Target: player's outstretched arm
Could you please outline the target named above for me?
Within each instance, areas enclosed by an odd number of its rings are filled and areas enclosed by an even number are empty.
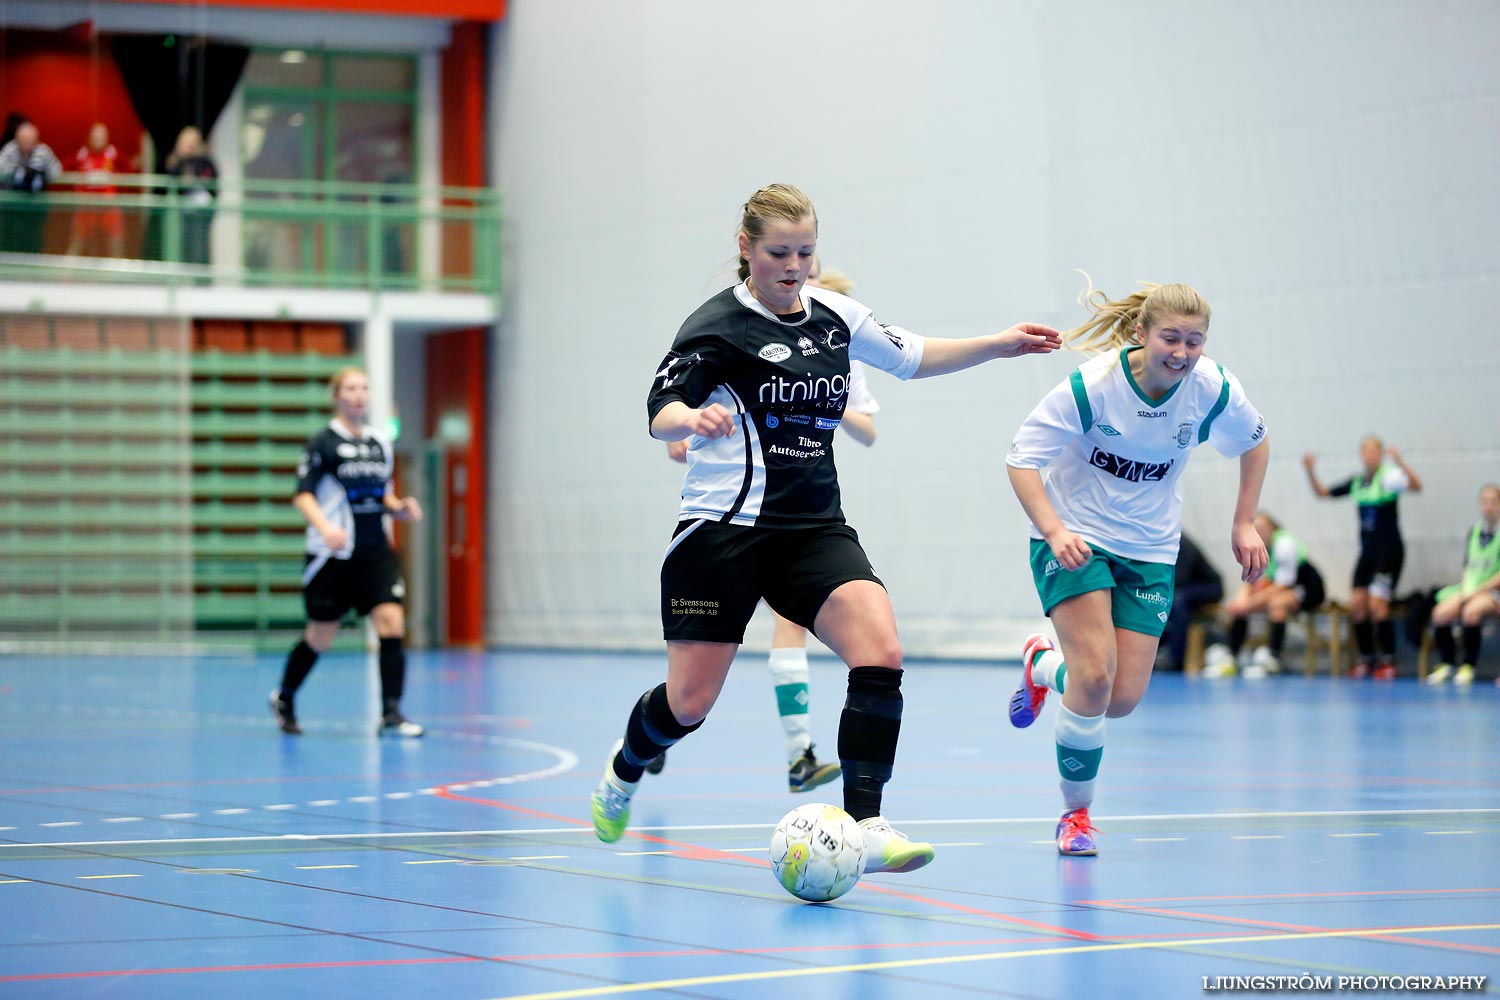
[[[1057,330],[1039,324],[1021,323],[995,334],[963,339],[927,338],[924,344],[921,364],[912,377],[920,378],[957,372],[991,360],[1018,357],[1029,354],[1044,354],[1061,348],[1061,337]]]

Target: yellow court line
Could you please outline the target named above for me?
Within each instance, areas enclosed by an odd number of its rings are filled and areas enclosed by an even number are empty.
[[[0,884],[13,884],[28,883],[32,880],[16,879],[9,879],[7,880],[0,880]]]
[[[318,870],[341,869],[348,869],[357,868],[357,865],[349,864],[343,864],[339,865],[300,866],[295,866],[297,870]]]
[[[735,983],[956,964],[985,961],[1123,951],[1226,945],[1230,944],[1360,937],[1380,937],[1408,934],[1500,929],[1500,923],[1404,927],[1259,935],[1228,938],[1186,938],[1178,940],[1066,946],[1038,949],[900,960],[821,967],[788,969],[718,975],[507,996],[494,1000],[560,1000]]]
[[[126,878],[143,877],[138,874],[105,874],[99,875],[78,876],[79,879],[105,879]]]

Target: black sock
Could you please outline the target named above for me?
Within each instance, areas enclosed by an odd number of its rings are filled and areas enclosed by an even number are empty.
[[[1481,643],[1482,625],[1463,625],[1462,630],[1463,654],[1463,663],[1472,666],[1476,665]]]
[[[624,782],[632,783],[640,781],[645,765],[686,736],[701,727],[704,720],[690,726],[685,726],[678,722],[668,703],[665,683],[643,694],[634,707],[629,718],[621,751],[614,756],[613,769],[616,776]]]
[[[883,787],[891,776],[899,735],[903,703],[900,687],[903,670],[867,666],[850,668],[848,679],[848,691],[838,733],[838,750],[843,774],[844,808],[856,821],[880,815]]]
[[[319,654],[302,638],[290,651],[287,658],[280,687],[280,694],[283,699],[291,701],[317,661]]]
[[[1374,631],[1372,623],[1368,620],[1353,621],[1353,630],[1360,659],[1368,661],[1373,657],[1375,647],[1374,642]]]
[[[1396,652],[1394,622],[1387,618],[1376,623],[1376,629],[1380,651],[1384,658],[1388,660],[1393,660]]]
[[[1439,658],[1439,663],[1454,664],[1457,658],[1457,648],[1451,624],[1439,624],[1433,626],[1433,635]]]
[[[1230,626],[1228,643],[1231,653],[1237,657],[1244,645],[1248,631],[1248,618],[1240,617],[1234,619]]]
[[[1269,627],[1269,634],[1268,645],[1272,655],[1279,660],[1283,650],[1286,634],[1286,622],[1270,622]]]
[[[397,711],[403,693],[406,661],[402,636],[379,638],[379,661],[383,710],[386,715]]]

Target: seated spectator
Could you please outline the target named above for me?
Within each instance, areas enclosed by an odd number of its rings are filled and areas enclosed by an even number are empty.
[[[118,189],[108,181],[117,168],[118,152],[109,140],[108,127],[102,123],[95,123],[90,130],[88,143],[77,151],[74,158],[74,171],[88,175],[88,182],[77,187],[78,192],[91,196],[97,203],[77,208],[74,213],[72,234],[67,251],[70,256],[80,255],[124,257],[124,221],[122,209],[117,204],[105,204],[106,196],[113,196]]]
[[[62,170],[62,165],[51,149],[39,140],[39,130],[33,122],[27,121],[18,125],[13,139],[0,149],[0,187],[33,195],[40,194]],[[46,203],[39,199],[32,204],[6,203],[0,216],[0,247],[13,252],[40,253],[47,212]]]
[[[1214,648],[1208,655],[1205,671],[1209,676],[1226,676],[1234,673],[1248,635],[1248,618],[1254,614],[1264,614],[1269,622],[1268,645],[1258,648],[1242,672],[1246,678],[1255,679],[1279,672],[1288,619],[1301,611],[1315,609],[1325,601],[1326,593],[1322,575],[1308,559],[1304,546],[1265,512],[1256,516],[1255,527],[1267,547],[1269,561],[1264,575],[1253,584],[1244,584],[1226,605],[1225,611],[1231,622],[1228,645]]]
[[[1187,534],[1182,533],[1175,570],[1173,602],[1159,646],[1156,669],[1181,670],[1184,665],[1188,629],[1192,618],[1201,608],[1219,601],[1223,595],[1222,579],[1218,571],[1206,558]]]
[[[1468,532],[1461,582],[1439,590],[1431,615],[1434,638],[1440,662],[1427,678],[1429,684],[1443,684],[1452,673],[1454,685],[1472,684],[1479,655],[1484,620],[1500,614],[1500,519],[1500,486],[1487,484],[1479,491],[1480,518]],[[1462,628],[1462,656],[1461,660],[1453,632],[1455,622]]]

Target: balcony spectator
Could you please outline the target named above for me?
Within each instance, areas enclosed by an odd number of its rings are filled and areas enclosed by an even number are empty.
[[[41,194],[62,169],[62,165],[51,149],[39,140],[39,130],[33,122],[25,121],[17,126],[14,138],[0,149],[0,186],[29,195]],[[3,205],[4,213],[0,220],[0,245],[11,252],[36,253],[41,252],[47,209],[44,200],[38,199],[28,203],[24,199],[10,201]]]
[[[181,210],[182,262],[192,264],[207,264],[209,260],[209,231],[212,220],[217,189],[218,172],[198,128],[187,125],[179,134],[174,148],[165,161],[165,173],[176,178]]]
[[[88,176],[88,181],[76,187],[79,192],[90,197],[92,203],[78,207],[74,212],[72,233],[67,252],[69,256],[79,255],[124,257],[124,214],[118,204],[106,204],[118,190],[109,180],[117,170],[118,152],[110,142],[108,128],[102,123],[95,123],[90,130],[87,144],[78,150],[74,158],[74,170]]]

